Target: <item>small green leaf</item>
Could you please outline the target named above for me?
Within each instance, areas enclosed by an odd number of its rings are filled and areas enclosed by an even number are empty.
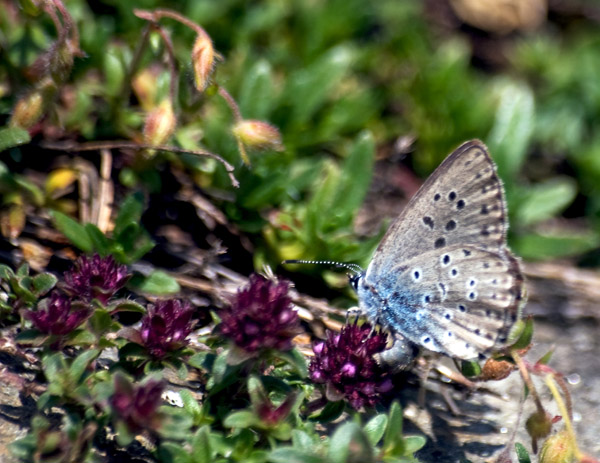
[[[539,184],[529,186],[523,193],[520,201],[516,208],[515,219],[517,224],[524,227],[538,223],[554,217],[564,210],[567,206],[573,202],[577,193],[577,187],[576,183],[572,178],[566,177],[556,177]]]
[[[208,355],[212,355],[208,352],[199,352],[190,357],[187,361],[189,366],[200,369],[206,369],[207,367],[206,363]]]
[[[126,299],[123,299],[112,302],[110,306],[110,313],[113,314],[119,312],[128,312],[145,314],[146,310],[144,306],[132,300]]]
[[[478,362],[474,361],[461,361],[461,371],[464,376],[468,378],[471,377],[475,377],[480,375],[482,370]]]
[[[511,333],[511,337],[514,336],[519,338],[512,344],[511,348],[515,350],[519,350],[528,347],[531,343],[533,335],[534,327],[533,323],[533,319],[530,315],[526,320],[519,320],[517,323],[517,330],[521,325],[520,332],[516,331],[515,334]]]
[[[48,339],[49,335],[41,332],[35,329],[31,329],[27,330],[24,330],[16,335],[15,340],[17,343],[25,346],[29,346],[38,347],[44,344],[44,342]]]
[[[181,399],[183,403],[184,409],[194,418],[202,414],[202,409],[197,399],[192,395],[190,391],[186,389],[182,389],[179,393]]]
[[[527,85],[508,81],[501,84],[499,91],[499,99],[495,122],[488,139],[490,150],[497,163],[500,176],[507,181],[514,178],[522,165],[526,155],[534,125],[534,98],[533,93]]]
[[[193,459],[194,463],[211,463],[212,459],[212,455],[210,443],[209,430],[208,426],[203,426],[197,431],[192,440],[192,451]]]
[[[529,455],[527,451],[523,445],[519,443],[515,443],[515,449],[517,454],[518,462],[521,463],[531,463],[531,460]]]
[[[159,457],[159,461],[163,462],[176,463],[193,463],[193,457],[189,450],[182,445],[178,443],[170,442],[162,442],[158,450]]]
[[[242,113],[246,118],[253,119],[267,119],[270,113],[274,94],[273,91],[273,82],[271,66],[267,60],[259,60],[245,73],[240,92],[238,102]]]
[[[426,445],[426,438],[422,436],[409,436],[404,438],[404,456],[411,456],[422,448]]]
[[[373,460],[373,449],[369,441],[367,436],[357,424],[353,422],[347,422],[338,427],[333,434],[330,440],[330,444],[328,452],[328,458],[331,463],[346,463],[349,459],[351,451],[352,453],[352,460],[356,461],[367,462]]]
[[[325,461],[322,456],[313,454],[307,449],[300,449],[289,447],[279,447],[268,454],[268,461],[274,463],[322,463]]]
[[[289,365],[293,367],[296,373],[302,378],[306,378],[308,375],[308,366],[306,358],[298,349],[294,348],[291,350],[286,352],[282,352],[277,354],[280,358],[286,361]]]
[[[74,384],[78,383],[83,374],[93,360],[96,359],[100,352],[96,349],[92,349],[84,352],[79,355],[75,359],[72,363],[69,369],[69,375],[71,380]]]
[[[18,127],[5,127],[0,130],[0,152],[10,148],[31,142],[31,138],[28,131],[22,128]]]
[[[175,278],[160,270],[155,270],[148,276],[144,280],[137,288],[139,290],[143,292],[158,295],[165,295],[178,293],[181,289]]]
[[[245,410],[241,410],[243,411],[234,412],[229,415],[224,419],[223,424],[225,427],[236,428],[246,428],[251,427],[259,423],[258,419],[254,412]]]
[[[549,362],[554,352],[554,347],[552,347],[549,351],[540,358],[536,363],[537,364],[547,365]]]
[[[388,415],[388,421],[384,436],[383,447],[383,451],[385,455],[395,456],[403,447],[402,439],[403,419],[403,413],[400,404],[396,401],[394,401],[391,406]]]
[[[597,233],[590,231],[577,232],[573,231],[569,232],[565,230],[544,230],[544,233],[534,233],[516,237],[512,241],[513,247],[518,254],[525,259],[547,259],[576,256],[592,250],[596,248],[600,245],[600,239]]]
[[[386,415],[381,414],[374,417],[366,423],[363,429],[369,440],[374,447],[381,439],[384,435],[388,419]]]
[[[57,277],[49,273],[43,273],[33,277],[32,281],[32,285],[34,293],[37,297],[43,296],[49,292],[56,284],[58,280]]]
[[[328,402],[320,413],[310,416],[310,420],[319,422],[324,423],[330,422],[336,420],[344,412],[345,408],[345,402],[342,400],[332,402]]]
[[[90,318],[88,322],[91,329],[97,336],[100,336],[109,330],[113,323],[111,315],[107,310],[101,309],[96,309],[93,314]]]
[[[86,253],[91,253],[93,250],[93,243],[86,231],[85,227],[75,220],[64,214],[58,211],[52,210],[49,213],[53,220],[56,228],[67,237],[71,243]]]
[[[113,233],[115,237],[121,235],[126,227],[132,224],[139,225],[144,207],[144,199],[142,193],[135,193],[128,196],[123,200],[116,219],[115,220],[115,225]]]
[[[110,254],[111,245],[110,241],[98,227],[91,223],[86,223],[84,226],[87,233],[89,237],[93,244],[94,249],[97,251],[100,256],[104,257]]]

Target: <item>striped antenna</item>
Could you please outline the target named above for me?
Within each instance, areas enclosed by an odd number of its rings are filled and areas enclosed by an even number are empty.
[[[323,261],[301,260],[286,260],[281,263],[284,264],[309,264],[324,265],[328,265],[338,267],[345,268],[357,274],[364,272],[362,268],[356,264],[331,261]]]

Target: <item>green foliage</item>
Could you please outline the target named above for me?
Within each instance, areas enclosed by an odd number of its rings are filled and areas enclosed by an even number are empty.
[[[156,0],[89,3],[75,0],[50,15],[28,0],[0,11],[4,55],[0,69],[0,231],[13,245],[27,228],[47,219],[80,252],[112,257],[130,266],[148,257],[155,244],[146,221],[160,222],[164,215],[147,207],[150,196],[184,197],[182,190],[199,192],[223,218],[218,225],[251,241],[255,268],[278,265],[283,259],[318,259],[366,264],[384,229],[379,227],[373,236],[357,238],[355,226],[380,159],[397,161],[394,142],[400,137],[416,140],[406,160],[423,179],[457,144],[474,137],[487,142],[505,185],[511,225],[509,240],[512,248],[525,259],[580,257],[600,246],[600,78],[599,32],[595,24],[582,20],[577,28],[543,26],[539,31],[507,40],[490,35],[491,49],[502,50],[503,64],[480,56],[472,33],[436,23],[420,2],[346,0],[259,2],[199,0],[170,5]],[[119,435],[116,445],[127,446],[140,431],[130,417],[119,417],[108,402],[115,392],[114,372],[120,370],[129,393],[142,385],[149,374],[171,369],[183,379],[190,371],[202,377],[206,391],[201,403],[187,390],[180,392],[183,407],[160,407],[161,426],[150,428],[160,443],[154,455],[157,460],[190,463],[215,461],[276,462],[412,461],[424,438],[403,435],[401,408],[394,401],[387,414],[373,415],[363,426],[361,414],[334,426],[327,436],[321,429],[349,413],[342,400],[312,410],[305,406],[316,390],[308,379],[307,361],[299,351],[248,353],[226,343],[216,332],[201,339],[202,351],[179,345],[158,359],[143,342],[140,332],[121,324],[119,316],[144,317],[147,307],[130,299],[88,302],[89,317],[69,333],[47,334],[22,315],[39,309],[59,280],[49,272],[31,275],[26,264],[15,270],[1,264],[0,322],[9,326],[23,324],[15,341],[38,357],[37,372],[47,386],[29,434],[12,447],[21,460],[53,458],[59,461],[94,461],[92,443],[107,426]],[[79,223],[73,192],[84,165],[96,170],[85,143],[106,141],[113,162],[110,180],[115,183],[113,228],[106,234],[93,223]],[[151,11],[167,6],[205,29],[217,52],[207,90],[199,92],[192,83],[197,59],[192,54],[197,31],[173,17],[159,17],[145,40],[146,21],[134,9],[142,6]],[[165,150],[141,149],[149,113],[169,97],[177,119]],[[250,165],[244,164],[232,127],[240,118],[272,123],[276,141],[268,148],[248,147]],[[128,288],[137,294],[172,295],[181,290],[175,277],[159,269],[131,277]],[[512,336],[513,349],[527,348],[532,340],[533,324],[527,319]],[[39,186],[57,166],[73,174],[52,188]],[[60,427],[46,417],[54,405],[65,411]],[[464,362],[463,373],[478,377],[479,364]],[[20,124],[16,115],[20,104],[29,104]],[[346,279],[328,275],[332,286],[346,284]],[[44,100],[36,107],[25,97],[33,95]],[[519,461],[529,461],[524,449],[517,446]],[[208,242],[220,240],[218,226]],[[285,149],[277,152],[278,135]],[[267,376],[261,364],[273,367]]]

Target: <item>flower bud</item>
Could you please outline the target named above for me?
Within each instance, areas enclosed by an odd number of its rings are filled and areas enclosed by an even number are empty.
[[[16,102],[10,121],[10,126],[17,126],[27,130],[37,123],[42,116],[44,104],[44,99],[42,91],[38,90],[35,90],[30,93],[22,97]]]
[[[550,434],[552,426],[552,419],[548,413],[544,412],[536,411],[528,418],[525,425],[528,433],[532,439],[532,447],[535,454],[537,451],[537,440],[545,437]]]
[[[192,50],[192,61],[194,73],[195,86],[200,93],[205,90],[208,85],[210,76],[214,66],[214,60],[215,54],[212,42],[209,36],[205,34],[198,34]]]
[[[158,77],[157,72],[150,68],[146,68],[135,74],[132,80],[132,88],[142,108],[146,111],[150,111],[155,104],[158,84]]]
[[[576,461],[575,455],[576,453],[575,443],[571,435],[565,430],[563,430],[546,440],[541,449],[539,460],[540,463],[570,463]]]
[[[167,142],[175,130],[177,121],[173,110],[171,102],[169,99],[165,99],[155,108],[148,114],[143,131],[144,137],[144,142],[149,145],[158,146],[162,145]]]
[[[269,150],[282,151],[283,147],[279,130],[274,126],[262,121],[256,120],[242,120],[233,125],[232,132],[236,138],[247,147],[262,150]]]

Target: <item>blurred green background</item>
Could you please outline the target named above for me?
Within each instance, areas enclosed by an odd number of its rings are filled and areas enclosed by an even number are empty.
[[[189,149],[209,149],[235,165],[240,188],[234,189],[220,163],[188,155],[161,155],[141,163],[123,158],[115,162],[114,178],[120,180],[117,201],[131,191],[166,192],[164,173],[170,170],[184,171],[237,229],[250,238],[255,268],[267,263],[275,267],[284,259],[319,259],[366,264],[386,226],[423,179],[461,142],[479,137],[489,146],[506,186],[511,225],[509,243],[515,252],[526,259],[570,258],[591,267],[599,264],[600,218],[600,4],[593,2],[516,1],[520,6],[504,11],[494,2],[447,1],[353,0],[197,0],[170,2],[149,0],[75,1],[65,2],[79,29],[84,57],[75,58],[73,69],[40,125],[31,131],[32,144],[10,147],[2,153],[2,190],[5,208],[18,202],[60,209],[61,204],[38,198],[18,181],[26,166],[48,172],[56,167],[48,153],[31,148],[44,139],[95,140],[135,139],[141,130],[144,115],[137,98],[122,93],[145,22],[133,15],[133,8],[152,9],[162,7],[174,9],[205,28],[222,57],[216,64],[213,81],[228,90],[239,104],[244,118],[269,121],[281,130],[285,151],[251,152],[252,168],[243,165],[231,130],[232,112],[213,90],[200,94],[193,89],[190,53],[195,33],[172,20],[160,21],[173,40],[179,72],[178,124],[172,144]],[[25,70],[57,37],[50,18],[26,2],[1,1],[0,6],[1,47],[0,66],[0,123],[7,122],[16,100],[33,84],[25,79]],[[167,95],[169,81],[162,42],[154,35],[137,71],[157,65],[156,93]]]

